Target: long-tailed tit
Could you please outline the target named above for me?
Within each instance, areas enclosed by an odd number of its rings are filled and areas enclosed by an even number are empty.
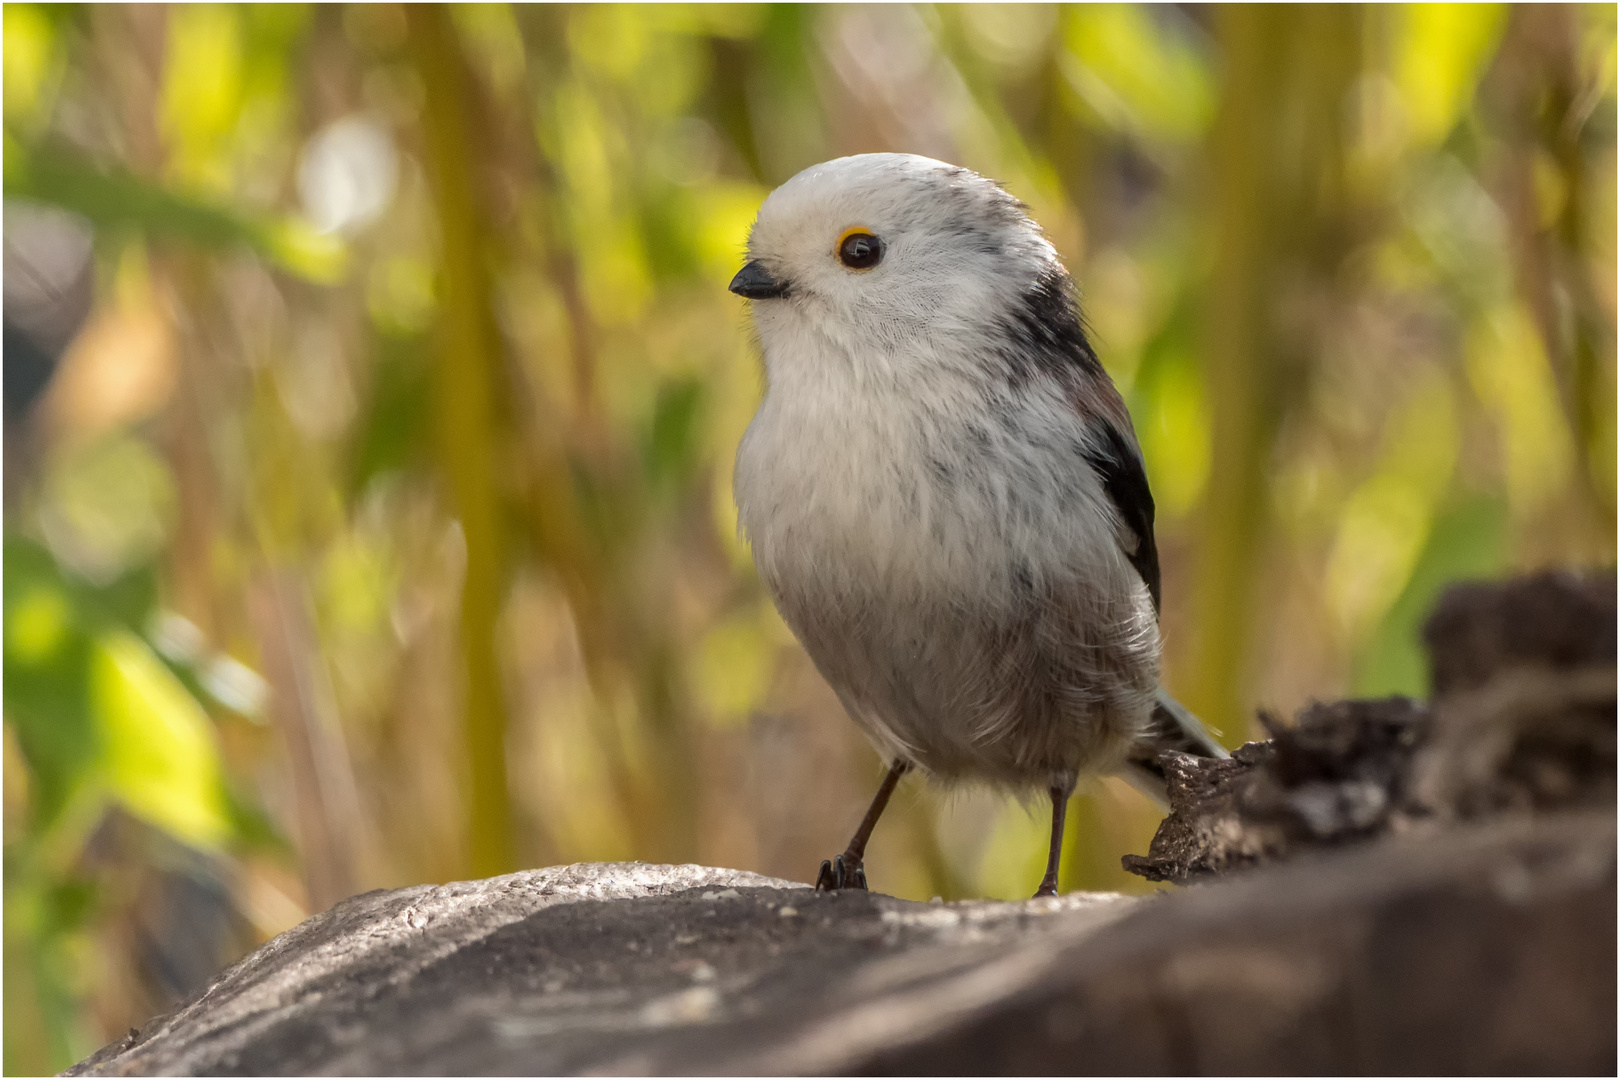
[[[1112,771],[1151,787],[1163,748],[1225,756],[1200,724],[1160,690],[1159,576],[1153,501],[1128,411],[1084,334],[1072,280],[1022,203],[993,182],[965,169],[911,155],[868,153],[808,168],[769,195],[752,230],[746,263],[729,288],[751,301],[769,386],[737,453],[734,497],[759,571],[785,620],[847,709],[890,764],[890,772],[846,852],[822,866],[818,888],[865,887],[863,857],[868,836],[901,774],[914,767],[941,781],[978,781],[1013,790],[1048,789],[1053,810],[1049,863],[1037,895],[1055,894],[1066,804],[1080,775]]]

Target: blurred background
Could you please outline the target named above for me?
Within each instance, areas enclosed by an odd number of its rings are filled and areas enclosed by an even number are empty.
[[[6,1072],[55,1071],[148,1019],[259,942],[354,892],[583,860],[699,861],[804,880],[846,841],[883,771],[775,614],[735,533],[731,459],[763,386],[742,303],[724,291],[764,194],[805,166],[845,153],[895,149],[945,158],[998,178],[1031,206],[1080,282],[1100,355],[1132,407],[1159,507],[1169,688],[1239,744],[1258,705],[1286,715],[1313,698],[1425,692],[1418,626],[1446,580],[1615,561],[1616,17],[1613,5],[1309,7],[107,6],[7,4],[4,9],[4,999]],[[907,897],[1028,896],[1040,876],[1047,824],[1015,801],[905,784],[869,854],[873,887]],[[1147,847],[1157,812],[1111,779],[1076,797],[1062,888],[1145,890],[1117,861]]]

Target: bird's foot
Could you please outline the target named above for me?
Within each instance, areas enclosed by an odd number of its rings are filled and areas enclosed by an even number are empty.
[[[867,882],[863,864],[860,860],[846,859],[846,855],[840,854],[833,859],[823,861],[818,874],[815,887],[817,891],[829,891],[849,889],[867,890]]]

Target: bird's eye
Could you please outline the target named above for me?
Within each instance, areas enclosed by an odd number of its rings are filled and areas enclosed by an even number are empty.
[[[864,229],[848,229],[840,239],[837,250],[839,259],[846,267],[856,270],[863,270],[875,267],[883,258],[883,245],[879,238]]]

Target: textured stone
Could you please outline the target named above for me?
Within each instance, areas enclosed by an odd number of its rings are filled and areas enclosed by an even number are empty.
[[[805,887],[722,870],[618,864],[561,867],[478,882],[357,896],[274,940],[222,975],[202,994],[73,1070],[94,1075],[300,1074],[747,1073],[1613,1072],[1614,1062],[1615,883],[1613,814],[1502,819],[1415,842],[1390,839],[1147,900],[1086,893],[1020,903],[921,904],[868,893],[817,894]]]
[[[1125,913],[1132,901],[1108,894],[1082,894],[1032,903],[920,904],[868,893],[819,894],[802,885],[729,870],[629,863],[572,865],[470,882],[359,895],[279,936],[218,977],[202,994],[74,1069],[89,1074],[487,1073],[580,1071],[646,1055],[708,1054],[711,1025],[793,1017],[802,1005],[854,971],[864,972],[869,989],[988,957],[1014,939],[1039,938],[1049,926],[1073,934]],[[872,971],[871,960],[906,954],[899,968]]]
[[[1264,1075],[1613,1073],[1615,1066],[1615,831],[1612,811],[1498,820],[1422,839],[1391,838],[1347,849],[1307,854],[1289,863],[1192,888],[1145,907],[1091,938],[1048,955],[1030,984],[918,1039],[895,1038],[889,1047],[833,1069],[871,1074],[1049,1074]]]

